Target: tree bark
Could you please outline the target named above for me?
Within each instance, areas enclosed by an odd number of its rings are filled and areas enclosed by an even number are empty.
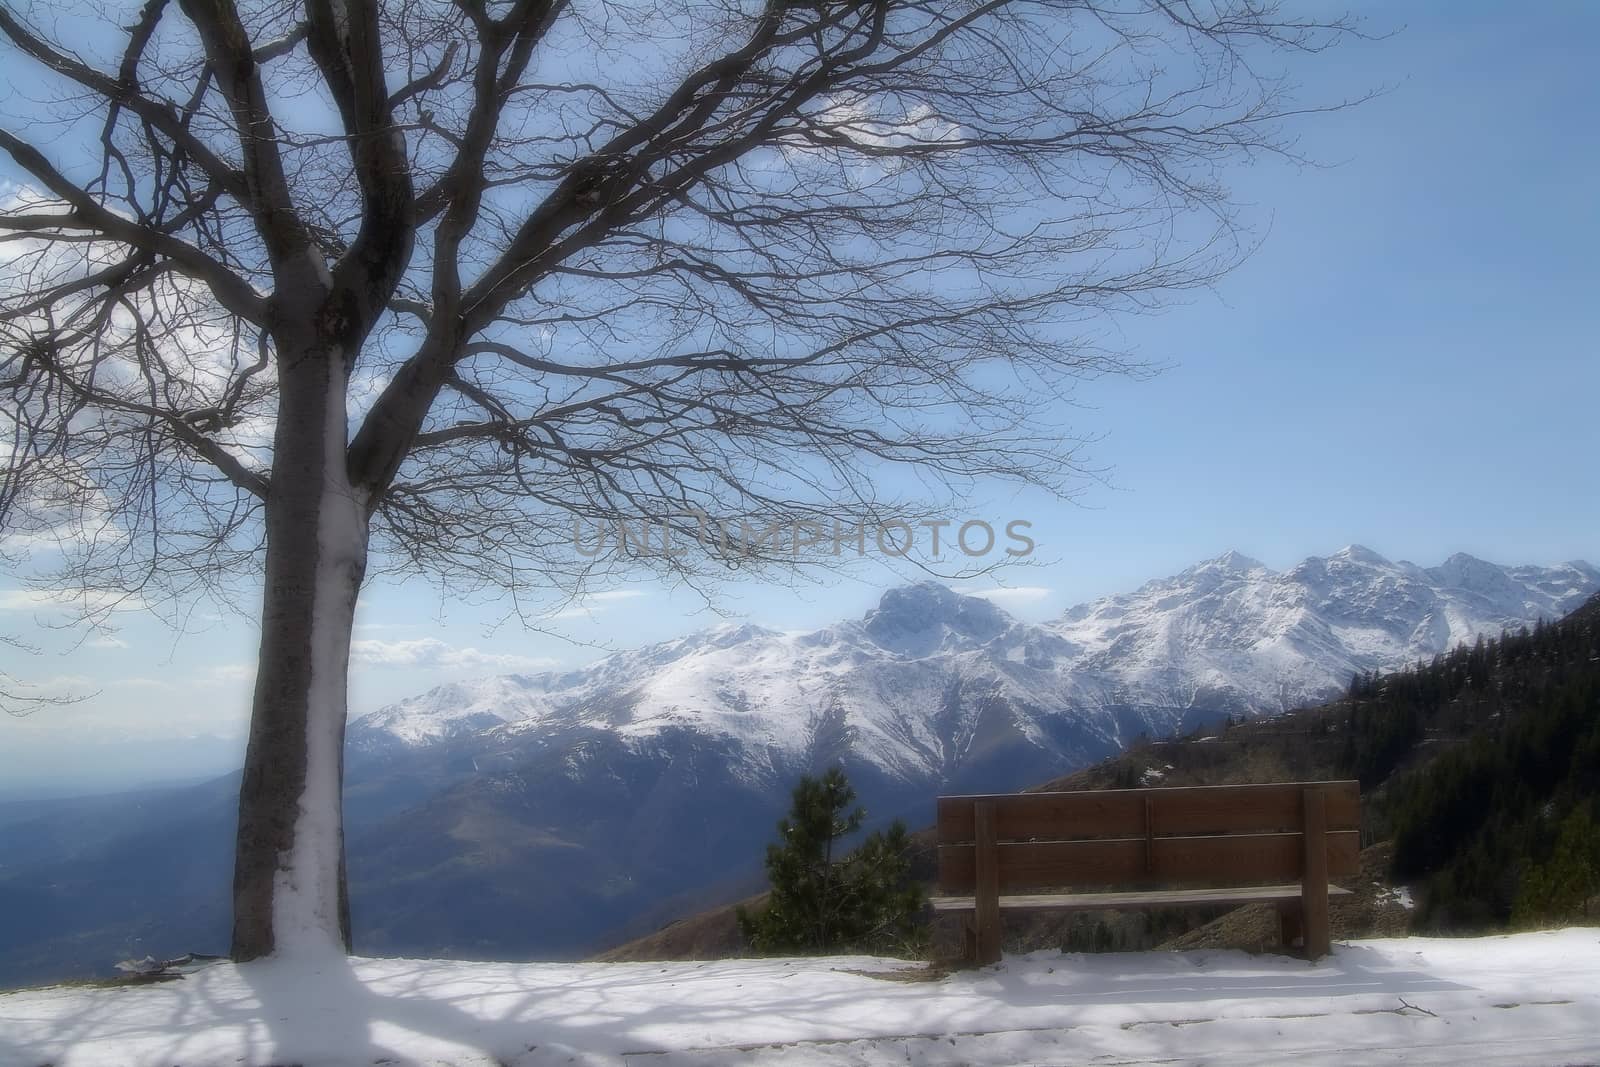
[[[350,361],[340,346],[304,336],[279,339],[279,411],[266,516],[267,543],[260,651],[251,728],[242,783],[235,865],[232,958],[242,961],[270,955],[350,951],[350,928],[341,807],[349,651],[355,606],[367,559],[367,514],[362,494],[352,488],[346,465],[347,423],[345,400]]]

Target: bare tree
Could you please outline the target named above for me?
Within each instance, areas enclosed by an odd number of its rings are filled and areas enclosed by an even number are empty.
[[[66,529],[62,573],[109,601],[179,602],[242,574],[262,583],[260,658],[239,814],[233,956],[349,945],[339,801],[350,631],[362,579],[380,566],[523,593],[578,588],[600,563],[572,553],[573,516],[782,513],[797,518],[874,514],[880,471],[910,467],[950,494],[997,476],[1070,493],[1081,465],[1056,412],[1075,381],[1137,367],[1094,341],[1087,324],[1217,278],[1243,251],[1220,168],[1288,147],[1280,121],[1295,113],[1272,64],[1325,47],[1349,27],[1283,16],[1259,0],[313,0],[236,5],[235,0],[147,0],[137,9],[68,21],[55,5],[0,9],[8,66],[29,59],[54,94],[0,135],[18,174],[1,213],[0,378],[8,395],[0,517],[11,530]],[[711,553],[661,561],[689,579],[753,561]]]

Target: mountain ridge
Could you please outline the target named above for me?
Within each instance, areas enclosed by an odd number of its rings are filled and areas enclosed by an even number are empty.
[[[1600,570],[1581,560],[1549,567],[1495,565],[1460,552],[1428,569],[1354,545],[1279,572],[1235,551],[1121,593],[1076,606],[1041,624],[1017,620],[992,602],[929,581],[891,589],[863,616],[809,631],[784,631],[748,623],[715,627],[610,656],[579,669],[449,684],[354,720],[351,739],[358,747],[421,746],[477,734],[604,729],[639,739],[672,727],[699,729],[785,758],[758,760],[751,773],[764,778],[815,746],[819,727],[849,732],[863,756],[885,770],[917,778],[936,774],[981,727],[983,702],[1000,703],[1033,745],[1059,750],[1046,720],[1074,714],[1096,744],[1179,728],[1193,710],[1250,716],[1314,702],[1340,691],[1352,673],[1391,668],[1441,653],[1463,641],[1563,615],[1600,587]],[[932,728],[912,704],[941,707],[943,728]]]

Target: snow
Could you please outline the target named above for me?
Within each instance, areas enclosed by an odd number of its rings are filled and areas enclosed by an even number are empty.
[[[469,682],[448,683],[390,705],[359,720],[364,730],[379,731],[409,747],[425,746],[468,732],[510,721],[541,723],[549,711],[539,687],[545,676],[537,680],[518,675],[506,675]]]
[[[869,956],[654,964],[515,964],[379,959],[329,960],[316,967],[279,960],[214,965],[174,982],[119,989],[57,988],[0,995],[0,1066],[198,1067],[213,1064],[272,1064],[589,1065],[784,1065],[1177,1063],[1315,1067],[1361,1063],[1519,1065],[1589,1062],[1600,1056],[1600,929],[1572,929],[1477,939],[1398,939],[1343,943],[1321,963],[1227,951],[1082,955],[1041,952],[923,982],[885,977],[918,966]]]
[[[1381,905],[1393,904],[1409,911],[1415,909],[1415,901],[1409,887],[1402,886],[1389,889],[1381,889],[1375,895],[1375,902]]]

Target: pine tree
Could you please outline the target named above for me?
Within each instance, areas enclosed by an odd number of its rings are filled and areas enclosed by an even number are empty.
[[[1578,805],[1562,823],[1558,839],[1548,861],[1530,868],[1522,877],[1512,919],[1514,925],[1521,926],[1589,919],[1588,901],[1600,892],[1600,832],[1586,805]]]
[[[767,908],[756,914],[740,907],[737,918],[743,935],[753,949],[769,953],[838,951],[848,949],[881,951],[902,948],[912,935],[915,918],[923,906],[923,889],[909,878],[909,840],[904,825],[897,820],[887,831],[874,832],[853,852],[836,860],[843,839],[861,829],[866,812],[855,804],[855,793],[841,770],[835,767],[819,778],[803,776],[793,792],[791,813],[778,824],[778,841],[768,846],[765,864],[772,888]]]

